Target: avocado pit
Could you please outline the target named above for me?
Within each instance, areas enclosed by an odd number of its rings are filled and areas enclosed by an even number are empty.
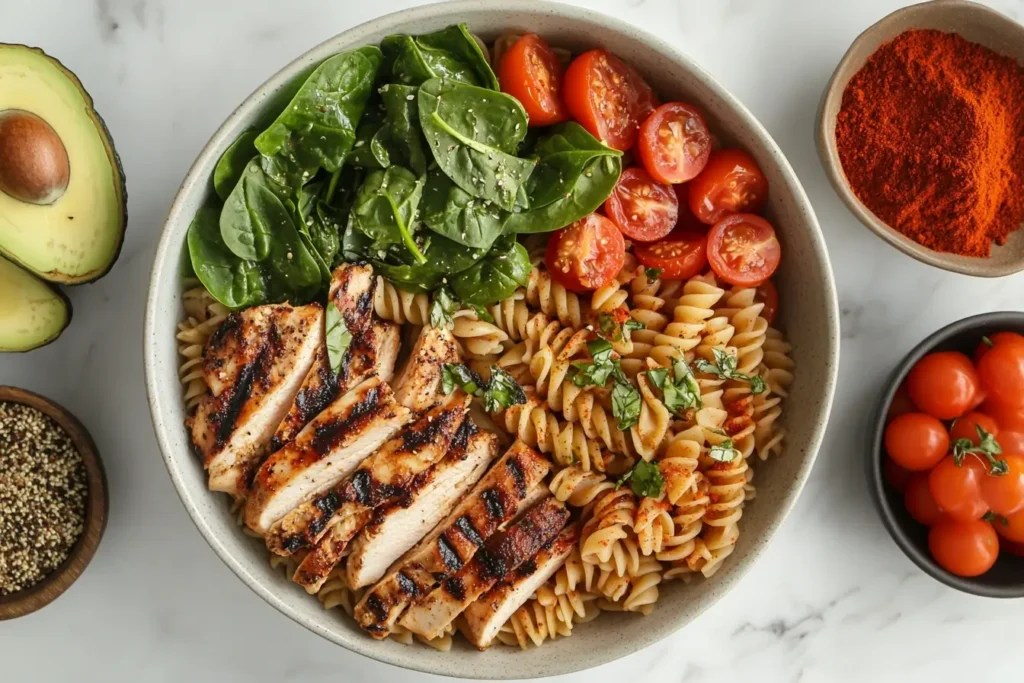
[[[67,150],[57,133],[45,120],[33,113],[19,109],[8,109],[0,112],[0,191],[21,202],[44,205],[51,204],[60,198],[67,189],[70,177],[70,165]]]

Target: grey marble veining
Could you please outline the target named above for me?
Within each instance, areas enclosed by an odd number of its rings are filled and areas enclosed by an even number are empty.
[[[76,309],[73,325],[57,343],[29,355],[0,357],[0,382],[33,389],[64,403],[89,426],[104,455],[112,492],[110,527],[92,566],[64,597],[37,615],[0,625],[0,676],[4,681],[129,680],[140,681],[425,681],[432,678],[377,664],[320,640],[264,604],[221,564],[189,523],[156,452],[142,384],[141,319],[149,266],[164,214],[189,164],[222,119],[269,74],[316,42],[372,17],[419,3],[411,0],[294,0],[284,3],[268,0],[0,0],[0,40],[41,46],[79,74],[114,135],[127,175],[130,227],[120,261],[108,278],[68,291]],[[577,0],[579,4],[624,18],[675,43],[696,58],[755,113],[788,155],[814,204],[832,255],[842,306],[843,347],[840,383],[827,440],[798,507],[756,568],[719,604],[678,635],[621,661],[562,681],[778,682],[1020,680],[1024,662],[1020,639],[1024,602],[994,601],[955,593],[920,573],[889,540],[870,505],[862,475],[863,443],[882,381],[901,356],[933,329],[973,313],[1023,307],[1024,274],[991,282],[947,274],[907,259],[863,229],[829,188],[813,147],[813,121],[818,98],[834,66],[858,32],[902,3],[897,0]],[[988,4],[1024,20],[1024,0],[996,0]]]

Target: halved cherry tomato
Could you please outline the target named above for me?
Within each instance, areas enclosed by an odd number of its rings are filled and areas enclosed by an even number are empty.
[[[885,481],[893,488],[901,493],[905,491],[906,487],[914,473],[904,468],[888,457],[884,458],[882,471]]]
[[[911,400],[907,388],[905,380],[898,388],[888,409],[886,420],[890,421],[901,415],[913,412],[917,412],[918,410]]]
[[[970,455],[964,458],[961,465],[956,464],[951,454],[942,460],[929,473],[929,489],[936,503],[953,519],[960,521],[968,521],[980,519],[988,509],[981,493],[981,480],[987,476],[987,469],[978,458]]]
[[[938,522],[943,516],[943,512],[935,502],[928,487],[928,475],[924,473],[916,473],[910,479],[905,489],[904,504],[909,514],[918,522],[926,526],[930,526]]]
[[[890,422],[886,429],[884,437],[886,452],[896,463],[911,471],[924,471],[932,468],[947,454],[949,447],[949,437],[943,424],[937,419],[927,414],[916,412],[898,416]]]
[[[679,207],[677,197],[671,186],[657,182],[641,167],[633,167],[627,169],[622,173],[616,186],[604,205],[606,215],[612,219],[626,237],[639,242],[650,242],[660,239],[672,231],[678,221]]]
[[[998,440],[1004,452],[1009,453],[1024,453],[1024,431],[1007,431],[1001,430],[999,434]]]
[[[730,284],[748,287],[757,286],[770,277],[778,267],[781,257],[781,247],[771,224],[759,216],[748,214],[734,214],[717,223],[708,234],[708,259],[716,275]]]
[[[698,219],[690,210],[688,204],[688,184],[675,184],[671,186],[674,190],[676,194],[679,207],[679,217],[675,228],[707,233],[709,226]]]
[[[705,235],[697,232],[676,230],[663,239],[653,243],[640,243],[633,246],[634,254],[639,262],[646,267],[658,268],[663,271],[661,277],[665,279],[687,279],[703,272],[708,263],[707,250],[707,240]]]
[[[689,183],[688,202],[691,210],[702,222],[713,225],[727,215],[737,213],[758,213],[763,205],[768,193],[768,182],[754,160],[750,155],[740,149],[727,149],[712,153],[703,171]]]
[[[625,243],[621,233],[612,221],[598,214],[591,214],[553,233],[548,242],[544,263],[554,279],[568,289],[575,292],[584,292],[594,290],[602,286],[617,275],[621,269],[625,258]]]
[[[967,439],[976,446],[980,444],[978,427],[988,433],[992,434],[994,438],[998,438],[1000,432],[999,427],[995,420],[989,416],[978,412],[971,412],[955,420],[950,430],[950,439],[953,443],[961,439]]]
[[[514,97],[522,103],[528,115],[530,126],[545,126],[568,120],[568,110],[562,99],[564,68],[551,48],[544,40],[535,34],[525,34],[504,53],[499,66],[498,75],[502,91]]]
[[[987,475],[981,481],[981,489],[982,497],[992,512],[1001,515],[1010,515],[1024,508],[1024,455],[1004,454],[1000,458],[1006,463],[1007,471],[999,476]]]
[[[654,178],[667,184],[682,183],[695,178],[707,164],[711,149],[710,132],[699,111],[686,103],[670,102],[655,109],[640,126],[639,156],[645,167]]]
[[[981,407],[981,411],[990,416],[999,424],[1001,430],[1020,431],[1024,431],[1024,407],[1016,407],[1007,405],[993,398],[987,398]]]
[[[604,50],[596,49],[580,54],[570,65],[565,73],[564,94],[565,102],[571,116],[596,137],[609,146],[622,151],[630,149],[636,141],[639,127],[640,92],[641,87],[649,89],[636,72],[618,58]]]
[[[772,280],[768,279],[758,286],[755,293],[755,300],[763,302],[764,306],[760,314],[770,326],[775,319],[779,309],[779,294]]]
[[[943,420],[951,420],[961,416],[971,409],[980,385],[977,374],[969,358],[962,353],[949,351],[931,353],[925,356],[913,367],[908,376],[907,383],[911,399],[923,411]]]
[[[988,336],[978,343],[972,357],[976,365],[984,355],[998,342],[1013,339],[1024,339],[1024,336],[1014,332],[1002,331]]]
[[[659,100],[651,87],[635,68],[627,62],[621,62],[625,67],[629,84],[634,95],[634,115],[638,124],[643,122],[660,104]]]
[[[978,361],[978,376],[991,398],[1007,406],[1024,408],[1024,339],[1003,337]]]
[[[1001,520],[994,525],[997,532],[1000,536],[1010,541],[1018,543],[1024,543],[1024,510],[1012,514],[1004,517],[1005,523]]]
[[[987,571],[995,564],[999,550],[999,543],[996,533],[988,522],[980,521],[967,521],[943,520],[932,526],[929,535],[929,550],[938,564],[948,571],[959,576],[971,577],[980,575]]]

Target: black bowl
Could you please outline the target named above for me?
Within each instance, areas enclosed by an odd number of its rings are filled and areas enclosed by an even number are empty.
[[[1002,553],[993,568],[981,576],[970,578],[956,576],[942,568],[932,559],[928,549],[927,528],[915,521],[905,509],[902,495],[885,482],[882,470],[885,455],[883,443],[887,412],[898,388],[914,365],[925,355],[933,351],[955,350],[971,355],[983,336],[1006,330],[1024,334],[1024,313],[1011,311],[989,313],[970,317],[951,324],[932,334],[911,351],[893,372],[877,409],[867,465],[867,477],[871,494],[885,526],[895,542],[910,560],[932,577],[949,586],[968,593],[993,598],[1024,598],[1024,558]]]

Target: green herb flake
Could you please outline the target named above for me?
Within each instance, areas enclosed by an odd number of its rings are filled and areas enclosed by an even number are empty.
[[[466,393],[483,399],[484,409],[488,412],[495,412],[526,402],[526,394],[522,388],[509,373],[496,366],[492,367],[490,380],[486,382],[472,370],[461,364],[444,364],[442,371],[442,389],[445,394],[451,394],[457,387],[463,389]]]
[[[619,430],[624,431],[637,424],[639,419],[642,403],[641,395],[636,387],[630,381],[616,378],[611,395],[613,417],[617,420]]]
[[[450,364],[446,363],[443,367],[442,372],[442,391],[447,395],[451,394],[457,387],[462,389],[467,393],[474,396],[481,395],[485,383],[477,374],[464,365],[460,364]]]
[[[708,456],[713,459],[720,462],[731,462],[740,457],[741,453],[735,447],[731,439],[727,439],[719,444],[714,445],[709,449]]]
[[[431,326],[437,328],[446,328],[451,329],[454,325],[453,316],[458,309],[458,303],[451,295],[447,287],[441,287],[434,291],[429,313],[429,317]]]
[[[650,280],[655,280],[661,277],[664,272],[664,269],[660,268],[649,267],[645,269],[645,273],[646,277]]]
[[[326,342],[329,362],[332,372],[337,376],[340,372],[345,353],[352,341],[352,335],[346,325],[340,310],[334,302],[328,302],[325,319],[326,329]]]
[[[664,486],[664,480],[656,463],[650,463],[641,459],[616,482],[616,490],[628,482],[632,490],[637,496],[655,498],[660,497]]]
[[[714,364],[704,359],[698,359],[695,364],[697,370],[704,373],[727,379],[746,381],[750,384],[752,394],[759,395],[768,390],[763,378],[757,375],[748,375],[737,370],[737,358],[721,349],[713,348]]]

